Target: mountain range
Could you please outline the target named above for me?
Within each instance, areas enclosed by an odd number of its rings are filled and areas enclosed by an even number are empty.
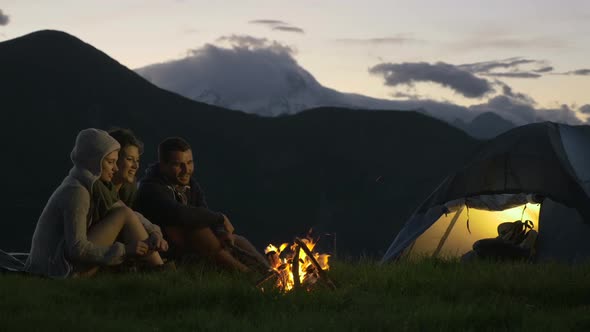
[[[205,191],[211,208],[226,213],[239,231],[259,246],[289,240],[313,227],[319,236],[337,235],[338,251],[341,255],[377,255],[385,249],[413,210],[449,172],[460,166],[482,143],[454,126],[418,112],[408,111],[371,111],[334,107],[321,107],[289,115],[267,117],[231,110],[192,100],[156,86],[92,46],[64,32],[44,30],[0,43],[0,100],[2,104],[2,151],[4,158],[0,166],[7,187],[0,196],[5,217],[1,219],[0,248],[7,250],[28,250],[35,223],[50,194],[59,184],[71,166],[69,156],[78,130],[89,127],[108,129],[114,127],[131,128],[145,143],[142,168],[155,161],[157,143],[168,136],[182,136],[192,144],[196,163],[195,175]]]
[[[320,84],[313,75],[300,65],[295,59],[292,50],[285,46],[260,39],[233,36],[229,38],[235,43],[228,48],[209,44],[199,49],[190,51],[185,58],[158,63],[135,69],[137,73],[155,85],[194,100],[226,108],[264,116],[277,116],[293,114],[309,109],[321,107],[337,107],[367,110],[415,110],[447,122],[465,131],[476,138],[491,138],[516,125],[496,113],[480,108],[469,108],[438,101],[417,99],[399,100],[374,98],[358,94],[340,92]]]

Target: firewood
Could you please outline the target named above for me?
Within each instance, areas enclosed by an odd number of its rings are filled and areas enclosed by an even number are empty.
[[[266,253],[267,260],[268,258],[269,263],[272,268],[277,268],[281,263],[278,252],[273,251]]]
[[[294,288],[299,288],[300,286],[299,265],[299,261],[300,251],[301,249],[299,245],[295,245],[295,253],[293,258],[292,267],[292,271],[294,283]]]
[[[256,287],[258,288],[267,281],[274,278],[278,277],[278,273],[277,272],[273,270],[274,271],[269,271],[265,276],[258,281],[257,280]]]
[[[333,290],[337,289],[336,288],[336,287],[332,280],[330,279],[325,270],[323,270],[321,266],[317,261],[313,255],[313,254],[305,244],[299,238],[295,238],[295,241],[298,246],[305,252],[312,262],[312,263],[315,267],[318,273],[319,279],[326,283],[327,286]]]

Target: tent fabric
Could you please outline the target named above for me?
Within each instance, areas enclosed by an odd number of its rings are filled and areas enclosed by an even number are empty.
[[[590,127],[578,126],[570,126],[547,122],[532,124],[513,129],[484,144],[477,154],[462,168],[447,177],[416,210],[396,237],[381,261],[386,262],[397,258],[411,246],[416,240],[421,235],[446,213],[455,211],[463,205],[473,208],[498,211],[526,203],[538,201],[540,196],[548,198],[554,203],[549,203],[550,208],[544,208],[542,214],[561,206],[565,209],[572,208],[577,212],[577,223],[590,222],[590,158],[586,152],[590,144]]]
[[[544,201],[541,207],[539,223],[540,229],[536,247],[538,253],[536,259],[541,262],[548,261],[552,261],[572,263],[581,263],[590,261],[590,226],[584,223],[576,209],[569,208],[563,205],[549,199]]]
[[[534,195],[530,194],[499,194],[497,195],[490,195],[471,197],[464,199],[464,204],[469,207],[478,209],[482,210],[495,211],[499,211],[504,210],[529,203],[536,203]]]
[[[583,188],[588,196],[590,196],[590,155],[589,151],[590,143],[590,128],[580,127],[560,126],[560,132],[563,145],[569,161],[577,177],[582,184]]]
[[[426,213],[417,213],[412,216],[397,236],[387,251],[383,259],[383,263],[398,256],[411,245],[415,242],[417,238],[428,230],[434,223],[443,218],[451,218],[459,211],[464,211],[464,215],[462,221],[462,227],[466,227],[466,221],[465,217],[470,213],[469,209],[477,210],[498,211],[509,209],[521,206],[528,203],[533,204],[537,203],[534,195],[521,193],[513,195],[509,194],[489,195],[478,196],[454,200],[442,205],[438,205],[426,211]],[[507,221],[515,221],[513,220],[501,220],[502,222]],[[495,230],[496,225],[492,227]]]
[[[586,207],[583,212],[590,221],[590,199],[577,179],[561,142],[559,131],[559,127],[573,127],[546,122],[529,125],[517,128],[506,133],[487,143],[473,159],[462,169],[445,179],[439,188],[420,209],[424,211],[435,205],[459,198],[485,194],[528,193],[534,193],[551,198],[558,202],[570,206]]]
[[[502,223],[518,220],[532,220],[533,229],[538,230],[540,203],[530,203],[505,209],[501,211],[495,211],[463,207],[455,212],[443,215],[424,232],[418,237],[407,251],[406,255],[410,258],[435,257],[441,258],[452,257],[459,257],[472,250],[474,242],[486,238],[494,238],[498,235],[497,228]]]

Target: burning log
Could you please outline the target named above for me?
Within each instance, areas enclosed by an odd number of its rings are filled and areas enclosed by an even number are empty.
[[[273,250],[265,254],[268,260],[271,267],[272,268],[277,268],[281,263],[278,252]]]
[[[277,271],[271,270],[262,278],[256,283],[256,287],[259,288],[266,282],[274,278],[278,277]]]
[[[293,278],[294,284],[293,288],[299,288],[300,286],[299,266],[299,262],[300,252],[301,248],[300,245],[295,245],[295,253],[293,258],[292,267]]]
[[[295,288],[304,288],[310,291],[319,279],[331,289],[337,288],[327,274],[326,270],[329,269],[328,261],[329,255],[314,253],[314,249],[317,240],[314,240],[309,233],[306,238],[296,238],[293,244],[284,243],[278,248],[271,244],[264,250],[271,267],[276,274],[275,286],[285,292],[289,291]],[[261,283],[273,278],[270,276],[266,276]],[[288,247],[289,251],[285,251]]]
[[[313,254],[301,239],[297,238],[296,237],[295,242],[307,255],[316,269],[318,273],[319,279],[326,283],[328,287],[329,287],[333,290],[337,289],[336,288],[335,284],[333,282],[329,277],[326,272],[321,266],[315,258]]]

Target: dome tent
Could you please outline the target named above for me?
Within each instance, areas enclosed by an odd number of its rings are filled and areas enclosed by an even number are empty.
[[[383,257],[382,262],[388,262],[404,256],[459,256],[470,250],[473,243],[481,238],[496,237],[496,226],[501,222],[531,219],[539,233],[536,243],[536,259],[575,262],[590,259],[590,185],[590,126],[571,126],[546,122],[526,125],[507,132],[486,143],[474,157],[463,168],[448,176],[416,210],[394,240]]]

